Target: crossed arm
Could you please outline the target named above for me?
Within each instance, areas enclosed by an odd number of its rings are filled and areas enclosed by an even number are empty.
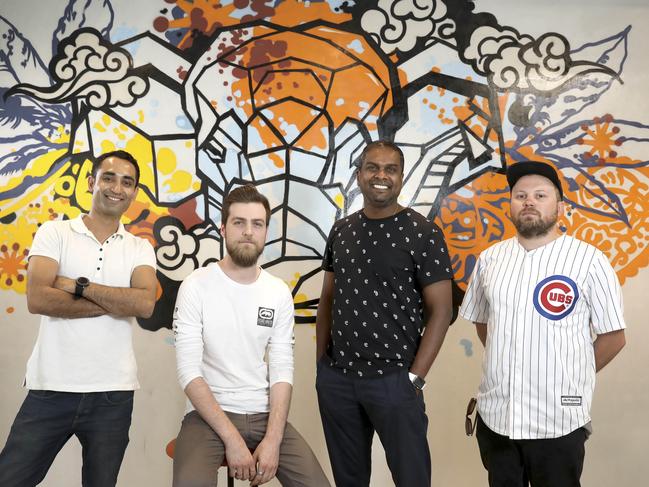
[[[157,281],[153,267],[144,265],[136,267],[131,276],[131,287],[113,287],[92,283],[84,290],[84,297],[76,299],[74,294],[76,280],[58,275],[58,263],[53,259],[42,256],[32,256],[29,260],[27,275],[27,300],[28,308],[31,313],[63,318],[74,318],[93,317],[108,314],[119,316],[133,316],[147,318],[151,316],[154,307]]]

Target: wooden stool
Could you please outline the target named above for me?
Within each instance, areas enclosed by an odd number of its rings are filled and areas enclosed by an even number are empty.
[[[166,448],[166,452],[169,457],[173,459],[174,457],[176,438],[174,438],[167,444]],[[234,483],[235,479],[232,477],[226,474],[227,480],[227,487],[234,487]],[[221,466],[228,468],[226,457],[224,456]]]

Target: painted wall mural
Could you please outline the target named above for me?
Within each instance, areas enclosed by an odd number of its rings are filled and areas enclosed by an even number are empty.
[[[59,20],[54,32],[43,32],[45,52],[13,25],[10,11],[0,14],[0,289],[25,293],[26,255],[37,227],[48,219],[73,218],[90,207],[86,181],[92,156],[123,147],[140,161],[142,190],[125,217],[128,230],[151,241],[157,252],[160,286],[155,314],[139,324],[149,331],[170,326],[171,310],[179,284],[193,269],[219,259],[225,249],[219,232],[221,199],[232,187],[252,181],[270,200],[273,213],[263,264],[292,286],[298,322],[313,322],[320,289],[320,264],[326,237],[334,220],[362,207],[354,173],[357,159],[366,144],[379,138],[393,139],[406,154],[405,180],[401,202],[436,220],[446,233],[458,287],[463,290],[480,251],[515,232],[508,216],[508,190],[503,168],[517,160],[534,159],[549,162],[561,171],[569,210],[560,225],[569,233],[594,244],[607,254],[622,282],[649,264],[649,164],[646,159],[649,121],[618,119],[613,112],[585,118],[614,84],[622,83],[631,27],[574,47],[564,33],[550,32],[532,38],[463,0],[298,1],[294,0],[150,0],[136,6],[147,27],[137,33],[119,24],[115,11],[128,5],[117,0],[71,0],[54,14]]]

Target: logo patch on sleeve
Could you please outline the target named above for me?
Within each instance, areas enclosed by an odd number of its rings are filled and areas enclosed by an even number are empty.
[[[561,405],[564,406],[581,406],[582,404],[582,396],[561,396]]]
[[[574,281],[565,276],[559,275],[554,275],[544,279],[536,285],[533,295],[533,303],[538,313],[550,320],[557,321],[569,315],[573,310],[579,298],[579,294],[577,286]]]
[[[260,307],[258,309],[258,314],[257,325],[265,327],[272,327],[274,318],[274,310],[270,308]]]

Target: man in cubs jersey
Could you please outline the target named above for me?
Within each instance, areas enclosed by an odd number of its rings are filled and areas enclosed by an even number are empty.
[[[615,357],[625,344],[620,284],[605,256],[593,246],[563,234],[557,229],[557,221],[563,210],[561,183],[555,170],[544,162],[523,161],[509,167],[507,177],[511,192],[511,217],[518,235],[483,251],[476,265],[459,314],[475,323],[479,337],[485,347],[483,374],[478,396],[477,438],[483,463],[488,472],[490,486],[579,487],[584,457],[584,443],[591,430],[589,414],[595,382],[595,374]]]

